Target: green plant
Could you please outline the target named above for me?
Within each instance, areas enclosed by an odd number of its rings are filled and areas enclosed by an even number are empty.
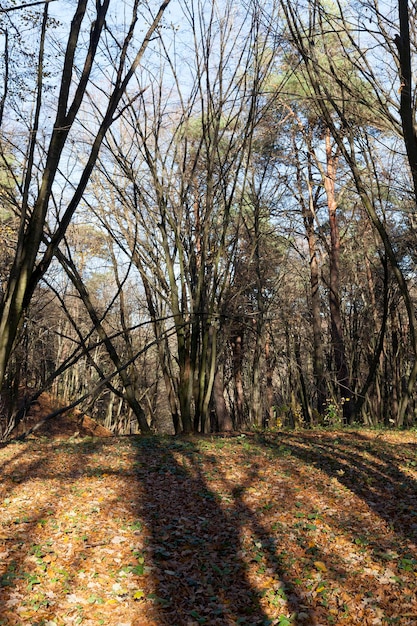
[[[335,427],[341,426],[343,422],[343,405],[350,399],[342,397],[339,401],[333,398],[326,399],[324,414],[322,418],[322,422],[324,426],[328,426]]]
[[[294,616],[288,617],[284,615],[280,615],[277,622],[278,626],[291,626],[294,622],[293,620]]]

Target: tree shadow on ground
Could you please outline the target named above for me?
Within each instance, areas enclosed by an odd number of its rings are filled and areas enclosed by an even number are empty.
[[[46,599],[38,603],[40,596],[41,581],[39,575],[44,568],[43,558],[55,551],[53,545],[44,540],[40,543],[39,536],[46,525],[55,523],[60,500],[69,489],[82,464],[79,454],[73,455],[61,475],[50,464],[51,459],[42,445],[35,441],[27,443],[8,443],[8,449],[17,452],[2,464],[2,485],[0,491],[0,502],[2,506],[0,549],[2,556],[0,564],[0,624],[25,623],[24,612],[29,612],[33,606],[42,616],[42,608],[47,606]],[[68,593],[71,587],[70,576],[62,576],[62,594]],[[41,484],[49,484],[48,490],[42,490]],[[10,510],[14,510],[11,518]],[[16,500],[18,507],[14,506]]]
[[[220,439],[137,437],[101,441],[31,442],[10,447],[10,454],[1,459],[3,470],[3,505],[0,532],[0,623],[6,614],[6,624],[36,624],[68,615],[90,624],[123,622],[136,626],[195,626],[200,623],[218,626],[282,623],[286,614],[297,613],[296,624],[325,624],[331,608],[341,623],[370,623],[381,614],[405,624],[413,623],[406,615],[415,608],[415,590],[406,588],[413,576],[415,553],[417,499],[416,482],[406,468],[416,460],[416,445],[408,444],[396,452],[395,445],[372,441],[360,434],[336,434],[286,433],[231,438],[229,445]],[[24,613],[10,617],[17,606],[33,613],[25,620]],[[391,574],[386,574],[387,565],[403,580],[394,583]],[[409,608],[402,612],[402,593],[409,596]],[[42,596],[44,602],[33,619],[34,605]],[[354,619],[357,607],[367,613]],[[346,618],[344,605],[353,607]],[[50,570],[56,578],[51,586]]]
[[[417,545],[417,481],[400,466],[408,452],[411,468],[416,467],[417,459],[417,445],[412,443],[408,444],[401,443],[401,455],[397,457],[393,443],[388,447],[382,440],[372,439],[359,433],[342,433],[339,439],[336,434],[316,433],[287,433],[278,439],[267,435],[259,437],[259,442],[267,448],[279,454],[283,452],[280,446],[284,445],[293,456],[327,474],[330,479],[337,478],[338,482],[362,500],[402,538]]]
[[[283,610],[299,604],[295,588],[286,577],[280,565],[276,538],[272,537],[243,502],[241,494],[256,483],[257,470],[250,467],[245,482],[225,485],[225,498],[218,491],[210,488],[207,476],[210,472],[210,461],[213,475],[217,475],[216,460],[200,450],[197,442],[176,440],[168,445],[140,438],[137,442],[139,463],[146,468],[142,479],[145,492],[139,515],[150,529],[151,537],[148,548],[156,571],[157,586],[156,593],[161,606],[160,624],[175,626],[190,624],[230,625],[235,624],[272,624],[260,603],[260,591],[249,578],[245,561],[251,558],[243,544],[245,532],[252,538],[254,560],[259,560],[260,573],[280,581],[280,592],[285,599]]]
[[[117,441],[27,442],[8,448],[14,453],[4,463],[3,502],[16,516],[15,499],[23,512],[20,517],[3,517],[4,560],[0,572],[0,619],[5,616],[8,624],[26,623],[23,616],[36,613],[39,623],[53,619],[64,612],[85,620],[99,616],[100,606],[86,605],[85,588],[86,582],[97,596],[120,604],[117,614],[130,603],[130,612],[136,614],[131,626],[203,624],[271,624],[261,604],[259,585],[248,577],[247,559],[259,564],[261,578],[265,571],[277,581],[283,613],[290,607],[298,605],[298,598],[280,563],[277,542],[244,503],[242,496],[248,489],[255,489],[260,471],[256,463],[250,463],[244,481],[236,482],[223,476],[217,465],[216,456],[201,452],[196,442],[153,438],[124,438],[122,454],[128,450],[128,466],[116,468],[111,456],[117,456]],[[118,576],[123,568],[128,576],[139,574],[136,590],[143,586],[146,602],[137,602],[117,593]],[[131,556],[139,557],[140,549],[130,548],[130,558],[125,552],[113,563],[108,551],[117,552],[118,541],[132,541],[137,533],[138,545],[148,542],[144,549],[146,572],[141,576],[142,566],[134,563]],[[96,505],[95,486],[103,474],[114,483],[115,491]],[[126,518],[119,521],[101,516],[100,528],[94,521],[94,511],[107,506],[108,515],[117,516],[117,508],[111,509],[111,500],[126,511]],[[94,567],[102,559],[109,563],[110,589],[105,589],[106,582],[95,583]],[[224,499],[217,489],[211,489],[206,473],[212,471],[224,488]],[[114,536],[115,528],[119,523],[121,536]],[[251,544],[243,546],[245,532]],[[50,527],[50,543],[44,536]],[[73,614],[67,602],[74,602]],[[95,466],[94,455],[98,457],[99,466]],[[129,492],[122,489],[129,482]],[[16,609],[22,612],[11,618]],[[122,530],[127,523],[130,530]]]

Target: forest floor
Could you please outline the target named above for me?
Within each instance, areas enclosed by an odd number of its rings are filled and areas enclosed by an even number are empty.
[[[296,431],[261,434],[242,433],[227,437],[113,437],[109,438],[40,436],[0,445],[0,625],[59,626],[69,624],[125,626],[264,625],[390,624],[417,625],[417,437],[415,433],[355,431]]]

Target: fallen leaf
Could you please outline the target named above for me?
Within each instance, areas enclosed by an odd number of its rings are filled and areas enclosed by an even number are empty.
[[[323,572],[327,572],[327,567],[324,562],[320,561],[315,561],[314,564],[315,568],[319,571]]]

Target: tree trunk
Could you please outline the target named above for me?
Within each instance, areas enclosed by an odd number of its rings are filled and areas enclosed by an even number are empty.
[[[224,396],[224,386],[223,373],[221,367],[217,367],[214,379],[212,399],[217,420],[217,424],[219,432],[233,431],[233,424]]]
[[[297,365],[300,384],[301,399],[301,403],[303,416],[303,420],[305,424],[311,427],[313,420],[312,406],[311,405],[309,395],[307,391],[303,369],[303,362],[304,362],[301,357],[301,344],[300,335],[296,334],[294,338],[294,351]]]
[[[236,428],[242,427],[244,420],[244,402],[243,379],[243,360],[244,356],[243,351],[243,338],[244,340],[243,330],[241,330],[235,332],[235,333],[231,340],[232,352],[234,387],[235,402],[234,403],[234,415]]]
[[[71,130],[78,115],[90,82],[91,73],[97,57],[97,53],[103,30],[108,28],[106,17],[110,0],[104,0],[96,3],[96,15],[91,24],[84,52],[84,61],[80,56],[79,40],[83,38],[82,25],[89,3],[85,0],[78,0],[70,28],[63,61],[62,73],[56,107],[56,115],[50,135],[49,145],[45,152],[44,166],[37,196],[30,212],[28,206],[29,191],[33,184],[36,149],[43,153],[41,147],[37,145],[40,115],[43,101],[44,79],[43,65],[45,37],[48,21],[48,4],[45,5],[39,48],[34,123],[30,129],[26,170],[24,175],[20,213],[20,226],[14,260],[3,298],[0,303],[0,387],[1,389],[9,360],[23,314],[29,305],[36,287],[49,268],[58,247],[82,198],[97,160],[104,137],[117,116],[116,111],[132,77],[137,69],[170,0],[164,0],[148,30],[130,66],[126,67],[133,29],[137,19],[137,11],[133,10],[132,21],[127,35],[120,45],[119,65],[114,86],[108,97],[106,109],[94,136],[88,158],[79,180],[54,232],[48,239],[40,259],[38,255],[42,243],[45,239],[46,222],[55,180],[59,171],[60,161]],[[82,69],[78,75],[75,69],[75,65]]]
[[[266,374],[266,407],[268,418],[268,424],[270,427],[275,426],[275,420],[276,416],[275,413],[274,400],[273,377],[273,359],[271,355],[270,342],[268,338],[265,343],[265,352]]]
[[[331,336],[337,384],[339,389],[340,399],[343,404],[343,417],[346,424],[351,422],[351,402],[352,394],[349,373],[346,360],[340,301],[340,237],[337,216],[337,203],[335,191],[335,185],[338,157],[332,151],[330,130],[326,129],[325,133],[326,151],[326,167],[325,186],[328,208],[330,231],[330,245],[329,262],[330,266],[329,285],[329,302],[331,322]]]
[[[262,427],[263,416],[261,394],[261,367],[262,345],[262,328],[263,324],[262,319],[262,314],[261,310],[258,310],[257,320],[253,320],[253,326],[255,334],[255,344],[253,352],[252,369],[252,383],[251,396],[250,411],[251,423],[258,427]]]
[[[316,408],[319,415],[323,415],[326,398],[326,382],[324,370],[324,357],[322,331],[320,292],[320,276],[316,242],[316,235],[314,226],[315,206],[315,200],[310,182],[312,178],[310,158],[309,157],[308,168],[308,174],[309,178],[308,183],[308,200],[309,204],[302,200],[302,215],[307,238],[309,253],[310,284],[311,312],[313,339],[313,373],[316,390]],[[302,199],[301,191],[302,187],[300,167],[297,167],[297,177],[298,187],[300,191],[300,198]]]
[[[405,146],[412,177],[415,201],[417,202],[417,139],[414,102],[413,101],[412,67],[411,62],[410,21],[408,0],[398,0],[400,31],[400,36],[395,36],[395,42],[398,49],[400,64],[400,112]]]

